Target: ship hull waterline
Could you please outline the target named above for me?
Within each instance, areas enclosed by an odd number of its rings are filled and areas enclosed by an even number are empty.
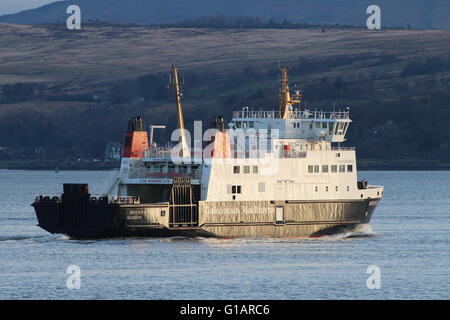
[[[363,199],[359,200],[301,201],[284,202],[281,204],[275,201],[263,202],[254,202],[254,207],[258,206],[267,209],[256,213],[249,211],[247,202],[243,211],[235,211],[243,205],[235,202],[228,206],[223,203],[200,203],[199,221],[195,226],[189,223],[167,224],[163,222],[166,217],[168,222],[170,209],[166,204],[148,204],[126,205],[113,204],[95,205],[88,204],[80,208],[65,209],[63,204],[56,202],[43,203],[39,202],[33,203],[38,220],[38,226],[53,234],[63,234],[75,239],[94,239],[124,237],[206,237],[228,238],[247,237],[297,238],[318,237],[342,233],[353,230],[359,225],[368,224],[377,206],[380,199]],[[283,220],[277,220],[276,208],[283,208]],[[155,218],[154,211],[161,212],[167,212],[167,216]]]

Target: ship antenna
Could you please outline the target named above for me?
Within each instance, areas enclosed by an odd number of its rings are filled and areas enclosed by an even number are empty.
[[[289,88],[288,68],[285,67],[280,68],[279,85],[279,89],[280,111],[279,109],[280,114],[280,118],[287,119],[291,117],[293,108],[292,105],[301,103],[301,96],[300,92],[294,95],[292,100]]]
[[[280,114],[280,118],[287,119],[289,114],[289,106],[288,102],[290,99],[289,89],[288,72],[288,68],[286,67],[282,67],[281,69],[280,67],[279,86],[279,92],[280,108],[279,110]]]
[[[178,126],[180,130],[180,141],[182,145],[182,158],[189,158],[190,154],[187,142],[186,140],[185,131],[183,111],[181,102],[181,98],[183,94],[182,91],[182,87],[179,81],[178,71],[176,67],[172,64],[171,75],[171,81],[170,85],[174,90],[177,103],[178,121]]]

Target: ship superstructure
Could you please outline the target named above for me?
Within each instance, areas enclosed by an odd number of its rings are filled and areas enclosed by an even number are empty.
[[[53,199],[42,197],[34,203],[41,227],[51,232],[65,233],[75,237],[189,235],[194,236],[241,237],[294,237],[317,236],[339,232],[369,222],[372,214],[383,194],[383,187],[369,185],[364,181],[358,181],[355,148],[341,147],[351,122],[349,109],[327,112],[300,108],[301,92],[290,93],[287,67],[280,70],[279,107],[271,111],[256,110],[246,107],[234,112],[231,120],[227,122],[221,117],[216,117],[210,133],[202,135],[204,141],[190,141],[184,126],[183,112],[181,104],[182,91],[177,70],[174,66],[171,71],[171,84],[174,89],[177,105],[179,138],[175,147],[159,147],[152,139],[149,143],[143,118],[130,119],[125,139],[122,163],[106,194],[94,201],[103,203],[108,209],[93,209],[92,200],[85,185],[79,188],[68,185],[62,198]],[[64,204],[64,196],[85,199],[84,214]],[[89,227],[86,219],[89,215],[93,221],[104,212],[101,221]],[[72,226],[61,223],[65,216],[71,216]],[[49,225],[52,216],[50,208],[60,217]],[[154,130],[163,126],[151,126],[151,138]]]

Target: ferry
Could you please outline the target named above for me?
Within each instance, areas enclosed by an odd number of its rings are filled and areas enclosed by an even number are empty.
[[[355,148],[341,147],[351,122],[349,108],[337,111],[308,110],[302,103],[302,92],[290,90],[287,66],[280,68],[279,85],[279,106],[273,110],[258,110],[247,107],[233,113],[230,121],[218,115],[205,132],[190,134],[185,128],[182,104],[183,89],[176,68],[172,66],[170,83],[174,91],[177,108],[178,127],[174,140],[176,145],[159,145],[153,141],[154,131],[166,126],[152,125],[148,130],[141,116],[130,119],[125,136],[120,169],[116,169],[105,193],[95,196],[90,194],[88,184],[64,184],[62,196],[37,196],[33,204],[38,220],[38,226],[53,234],[64,234],[76,239],[120,237],[156,237],[175,236],[198,237],[317,237],[344,232],[369,223],[376,208],[383,196],[383,187],[371,185],[366,181],[358,181]]]

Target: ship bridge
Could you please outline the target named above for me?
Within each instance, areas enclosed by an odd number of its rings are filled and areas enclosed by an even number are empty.
[[[310,141],[345,142],[345,135],[351,121],[349,114],[349,107],[344,111],[334,111],[332,112],[304,110],[294,110],[284,115],[279,111],[258,111],[250,110],[246,106],[240,111],[233,112],[233,117],[228,126],[233,129],[253,129],[257,130],[265,129],[269,131],[276,129],[279,130],[279,139],[304,139]]]

